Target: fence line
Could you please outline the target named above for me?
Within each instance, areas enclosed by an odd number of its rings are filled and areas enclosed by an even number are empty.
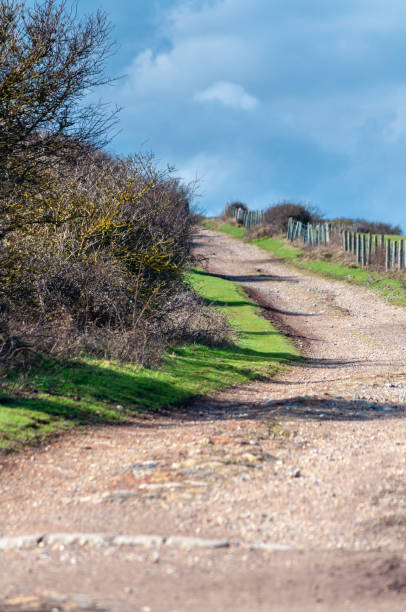
[[[334,229],[331,223],[310,224],[305,224],[292,218],[290,218],[288,222],[288,228],[287,232],[289,240],[293,241],[301,238],[304,244],[308,244],[312,246],[317,246],[323,244],[325,245],[330,243],[331,236],[334,230]]]
[[[372,264],[373,255],[381,256],[384,261],[386,271],[394,269],[400,270],[406,268],[406,246],[404,238],[396,239],[388,238],[383,235],[374,235],[370,233],[363,233],[334,226],[330,223],[310,224],[304,224],[291,218],[289,218],[287,236],[290,241],[301,239],[303,243],[312,246],[326,245],[330,243],[332,236],[336,236],[341,234],[343,251],[351,253],[358,264],[364,267],[367,267]]]
[[[342,248],[346,252],[352,254],[356,262],[363,267],[367,267],[373,264],[373,259],[380,259],[384,265],[386,271],[394,269],[401,270],[406,268],[406,242],[404,238],[396,239],[388,238],[383,235],[357,232],[356,230],[345,229],[328,222],[315,224],[301,222],[290,218],[288,222],[287,236],[290,241],[302,240],[305,245],[311,246],[329,245],[334,238],[339,244],[341,235]],[[263,223],[265,211],[261,210],[245,210],[241,208],[235,208],[230,211],[232,216],[243,226],[248,229],[259,224]]]
[[[235,208],[231,210],[232,216],[246,228],[248,229],[251,227],[262,223],[264,218],[264,211],[260,210],[245,210],[241,208]]]
[[[363,266],[371,265],[372,255],[380,253],[383,255],[385,262],[385,270],[395,269],[400,270],[406,268],[406,251],[404,238],[397,239],[387,238],[383,235],[363,234],[342,229],[343,243],[343,247],[346,252],[353,252],[357,262]]]

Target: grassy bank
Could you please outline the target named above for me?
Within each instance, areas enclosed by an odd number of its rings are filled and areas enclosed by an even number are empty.
[[[406,305],[406,283],[403,277],[395,272],[389,273],[383,273],[368,269],[359,268],[355,265],[347,266],[337,262],[324,260],[307,260],[303,249],[294,246],[285,239],[281,238],[262,238],[249,242],[255,244],[275,257],[281,258],[285,262],[312,273],[324,277],[339,280],[369,288],[387,298],[390,302],[400,305]],[[219,220],[212,219],[204,222],[205,227],[225,233],[235,238],[244,239],[246,232],[244,228],[237,228],[231,224],[225,223]],[[239,230],[238,234],[234,233],[235,228]]]
[[[205,219],[202,224],[209,229],[216,231],[221,231],[230,235],[235,238],[243,238],[246,232],[246,228],[235,225],[229,223],[223,222],[219,219],[211,218],[213,219]]]
[[[292,344],[261,316],[259,307],[252,303],[236,284],[200,271],[189,274],[189,282],[207,301],[212,302],[224,312],[238,332],[238,339],[233,346],[218,348],[195,345],[176,348],[167,354],[161,368],[154,370],[93,359],[75,362],[52,360],[44,361],[24,376],[15,374],[4,383],[0,395],[0,449],[14,449],[28,443],[36,443],[57,432],[68,431],[79,426],[94,424],[119,424],[129,415],[145,410],[166,407],[196,395],[270,375],[299,356]]]

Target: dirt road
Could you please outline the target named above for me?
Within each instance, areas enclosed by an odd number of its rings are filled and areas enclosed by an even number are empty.
[[[367,290],[302,274],[270,259],[263,251],[203,229],[195,247],[210,270],[240,283],[264,305],[265,312],[294,337],[307,359],[271,382],[257,382],[203,399],[168,415],[139,417],[131,424],[117,428],[103,427],[79,436],[67,436],[38,451],[29,451],[5,459],[0,466],[0,610],[87,610],[173,612],[213,610],[258,611],[406,611],[406,401],[406,309],[392,306]]]

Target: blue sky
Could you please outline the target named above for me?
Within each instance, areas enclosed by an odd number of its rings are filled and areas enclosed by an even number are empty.
[[[402,0],[190,0],[79,0],[79,9],[83,14],[100,8],[106,11],[115,27],[113,35],[119,47],[109,62],[109,73],[124,77],[98,94],[121,107],[120,133],[110,145],[110,150],[122,154],[143,150],[153,151],[161,162],[176,166],[178,175],[188,182],[199,178],[201,196],[197,203],[209,214],[220,213],[227,201],[243,200],[252,208],[263,208],[282,200],[311,202],[328,216],[358,216],[400,224],[406,231],[406,4]]]

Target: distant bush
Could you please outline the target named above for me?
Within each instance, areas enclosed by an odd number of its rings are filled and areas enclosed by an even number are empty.
[[[234,215],[237,210],[241,210],[243,212],[248,212],[249,209],[247,205],[239,201],[234,201],[233,203],[227,204],[224,212],[224,216],[229,217],[234,217]]]
[[[288,224],[289,218],[292,218],[303,223],[310,223],[313,219],[313,214],[312,209],[305,205],[285,202],[269,207],[265,212],[263,223],[267,225],[271,234],[286,233],[288,228]]]
[[[356,231],[367,233],[380,234],[401,235],[402,231],[400,226],[384,222],[376,222],[370,221],[360,218],[350,218],[340,217],[332,220],[333,224],[356,229]]]

